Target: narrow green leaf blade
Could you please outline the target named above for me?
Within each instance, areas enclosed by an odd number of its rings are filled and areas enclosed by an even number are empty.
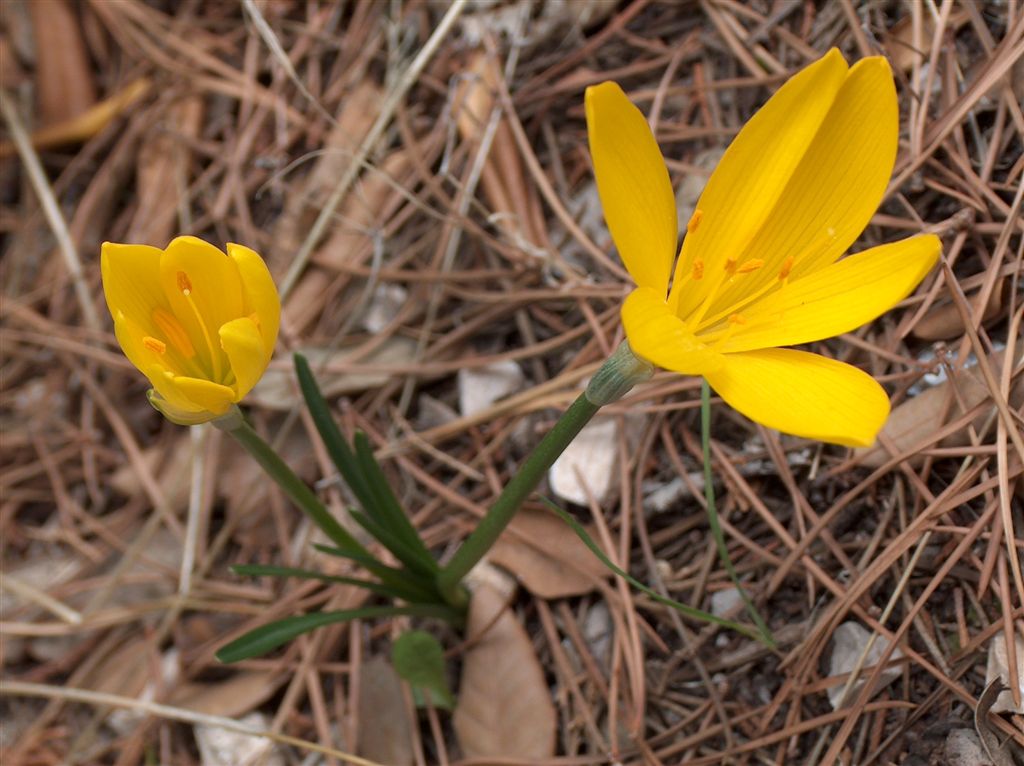
[[[318,612],[281,619],[256,628],[218,650],[215,655],[219,661],[228,664],[261,655],[280,647],[298,636],[317,628],[352,620],[401,615],[436,617],[454,622],[458,619],[458,614],[450,608],[439,605],[412,605],[403,607],[383,606],[327,612]]]
[[[608,569],[624,579],[634,587],[643,592],[657,602],[670,607],[689,617],[705,622],[721,625],[752,638],[764,641],[764,637],[754,630],[745,625],[724,619],[665,597],[640,582],[610,561],[585,530],[573,517],[549,499],[542,497],[543,502],[566,523],[572,528],[577,535]],[[766,642],[770,647],[775,644]]]

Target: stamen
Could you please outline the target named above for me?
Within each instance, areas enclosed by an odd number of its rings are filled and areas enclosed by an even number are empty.
[[[187,359],[193,358],[196,352],[187,333],[175,316],[166,310],[158,307],[152,311],[152,319],[163,335],[173,347]]]
[[[704,275],[704,262],[700,259],[696,259],[693,264],[691,273],[691,277],[694,281],[698,281],[702,279]]]
[[[693,234],[697,229],[700,224],[704,214],[701,209],[695,209],[686,226],[686,230],[688,234]]]
[[[733,325],[744,325],[748,322],[738,313],[732,313],[728,318],[728,322]]]
[[[191,293],[192,285],[188,276],[184,271],[178,271],[176,276],[177,280],[177,286],[184,296],[188,297]]]
[[[155,353],[162,355],[166,352],[166,344],[159,340],[150,336],[145,336],[142,341],[144,346]]]
[[[785,282],[788,278],[792,270],[795,260],[794,256],[787,256],[783,264],[779,273],[779,281]]]
[[[736,269],[736,273],[743,274],[750,273],[759,269],[764,265],[763,259],[754,258],[746,261]]]
[[[724,267],[726,273],[731,277],[736,273],[737,265],[737,260],[730,256],[727,260]]]

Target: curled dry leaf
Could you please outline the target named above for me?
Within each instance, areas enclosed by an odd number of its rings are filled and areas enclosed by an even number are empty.
[[[411,766],[414,762],[412,722],[398,674],[384,657],[377,656],[362,664],[360,671],[360,682],[358,700],[358,754],[375,762],[397,766]]]
[[[556,713],[543,672],[528,635],[500,596],[486,585],[473,591],[468,614],[467,635],[470,645],[464,657],[461,681],[453,724],[465,758],[506,758],[533,760],[554,756],[556,736]]]
[[[599,580],[608,576],[609,572],[567,525],[550,513],[523,508],[488,554],[490,560],[512,572],[531,593],[542,598],[553,599],[583,594],[593,590]]]
[[[915,47],[914,38],[913,17],[909,15],[903,17],[893,25],[886,36],[884,47],[894,69],[909,71],[913,66],[916,58],[920,57],[922,63],[926,62],[935,30],[935,19],[932,13],[921,12],[922,19],[919,45]],[[959,9],[949,15],[945,30],[951,34],[970,19],[970,15],[966,10]]]

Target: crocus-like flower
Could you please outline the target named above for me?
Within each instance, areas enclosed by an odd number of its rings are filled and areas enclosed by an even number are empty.
[[[805,351],[779,348],[818,340],[853,330],[891,308],[911,292],[935,264],[942,246],[935,235],[914,236],[839,259],[868,223],[880,203],[895,162],[898,137],[898,105],[891,70],[883,57],[866,58],[850,68],[837,50],[832,51],[788,80],[737,135],[709,180],[690,219],[678,259],[676,203],[665,163],[644,117],[615,83],[607,82],[586,89],[588,135],[598,189],[609,229],[625,266],[638,285],[621,307],[625,334],[635,354],[655,365],[684,374],[702,375],[726,402],[755,421],[788,433],[851,446],[870,445],[890,412],[887,394],[872,377],[852,366]]]
[[[113,318],[116,337],[127,358],[150,380],[149,402],[173,422],[186,426],[219,418],[248,393],[263,374],[271,358],[279,329],[280,303],[276,287],[262,258],[255,251],[237,244],[227,244],[227,254],[196,237],[184,236],[174,239],[164,250],[144,245],[103,243],[101,257],[102,281],[107,304]]]

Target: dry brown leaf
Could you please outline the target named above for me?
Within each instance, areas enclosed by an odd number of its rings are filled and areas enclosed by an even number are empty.
[[[926,60],[935,30],[935,20],[933,16],[922,9],[922,25],[919,48],[915,48],[912,16],[906,15],[890,28],[884,45],[893,68],[907,72],[913,67],[916,57],[920,54],[922,62]],[[946,32],[950,33],[956,30],[970,19],[969,13],[963,10],[957,10],[950,14],[946,27]]]
[[[234,718],[241,716],[256,708],[272,696],[284,681],[288,680],[288,675],[271,671],[242,671],[224,681],[216,683],[184,683],[177,687],[171,697],[169,704],[204,714]]]
[[[542,598],[551,599],[578,595],[592,591],[599,580],[609,575],[608,570],[565,523],[549,513],[524,509],[518,513],[508,529],[491,550],[489,557],[491,561],[511,571],[530,592]]]
[[[962,314],[955,303],[945,303],[932,307],[915,325],[911,333],[919,339],[932,341],[939,340],[951,340],[960,338],[965,330]],[[1005,283],[1000,283],[994,288],[991,298],[985,307],[981,322],[986,323],[1002,314],[1004,306]],[[973,296],[969,301],[974,302]]]
[[[556,739],[556,713],[542,669],[527,633],[499,595],[487,586],[481,586],[472,593],[468,616],[467,637],[471,644],[464,657],[458,701],[452,721],[465,758],[499,757],[532,760],[548,758],[554,756]]]
[[[136,188],[138,205],[129,228],[128,241],[150,243],[161,246],[170,240],[176,230],[181,196],[188,182],[186,175],[189,155],[188,142],[181,139],[197,137],[203,121],[204,112],[202,98],[191,96],[170,106],[158,129],[148,132],[139,147]]]
[[[926,390],[902,403],[893,410],[881,432],[881,440],[890,440],[897,452],[905,452],[937,433],[963,413],[989,398],[990,392],[976,366],[968,370],[956,373],[956,387],[948,380]],[[854,450],[862,458],[862,464],[871,467],[880,467],[890,458],[889,453],[880,443],[872,447]],[[939,447],[959,446],[969,443],[969,430],[964,428],[940,440]],[[1019,408],[1024,400],[1024,376],[1019,376],[1010,393],[1010,407]],[[993,406],[982,409],[972,422],[975,428],[980,427],[990,416]],[[995,371],[1001,366],[1001,356],[996,354],[988,361]],[[924,457],[917,455],[911,458],[911,463],[919,463]],[[963,405],[963,411],[958,405],[957,394]]]
[[[354,265],[368,258],[373,252],[373,230],[381,227],[391,212],[393,205],[389,201],[399,199],[392,180],[404,176],[411,165],[405,151],[396,151],[386,157],[380,165],[380,171],[367,170],[339,206],[337,217],[338,223],[329,239],[314,253],[313,262],[318,268],[308,268],[285,302],[283,312],[294,331],[298,331],[319,317],[323,309],[323,294],[334,277],[333,268],[340,269]],[[354,291],[363,289],[363,284],[353,285]],[[353,300],[358,301],[360,296],[354,293]]]
[[[96,102],[96,88],[92,76],[93,69],[90,63],[81,32],[81,27],[74,8],[67,0],[48,0],[42,2],[38,1],[27,3],[31,16],[36,54],[36,78],[40,124],[53,125],[81,115]]]
[[[313,348],[299,349],[307,358],[325,397],[361,391],[381,385],[391,377],[391,373],[369,372],[334,373],[327,371],[319,371],[320,365],[333,363],[342,364],[357,357],[360,362],[368,365],[412,363],[416,345],[414,340],[394,335],[381,343],[370,353],[363,355],[359,346],[335,350]],[[272,369],[268,370],[249,395],[248,402],[274,410],[289,410],[299,405],[303,401],[291,368]]]
[[[288,195],[285,208],[275,227],[273,240],[279,245],[274,251],[280,254],[278,260],[271,256],[272,265],[280,266],[279,259],[296,251],[318,215],[321,203],[345,172],[355,151],[371,128],[378,114],[383,97],[380,89],[369,79],[364,79],[341,100],[341,109],[337,117],[337,122],[325,138],[323,151],[301,189],[294,190]]]
[[[412,724],[399,677],[389,662],[383,657],[377,656],[364,663],[360,669],[360,685],[357,705],[360,727],[358,738],[358,754],[373,761],[391,766],[408,766],[414,763]]]

